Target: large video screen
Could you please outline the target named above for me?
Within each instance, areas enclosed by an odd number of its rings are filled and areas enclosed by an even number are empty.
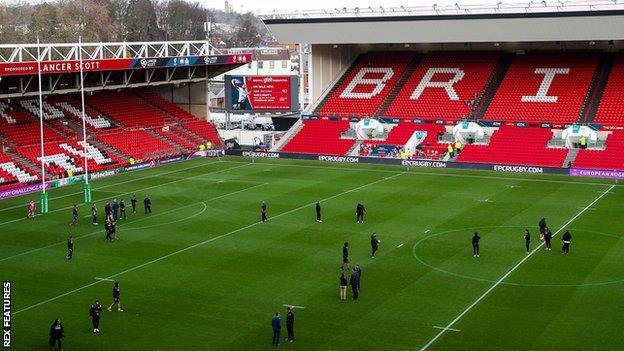
[[[225,76],[225,88],[226,106],[229,111],[298,111],[298,77],[294,76]]]

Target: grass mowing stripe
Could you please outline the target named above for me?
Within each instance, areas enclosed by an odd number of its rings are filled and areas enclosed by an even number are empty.
[[[159,173],[153,175],[133,178],[126,181],[117,182],[112,184],[105,185],[100,187],[90,189],[93,191],[119,185],[141,180],[157,177],[168,174],[176,173],[178,172],[201,167],[207,165],[216,163],[221,161],[215,161],[211,162],[207,162],[207,163],[185,168],[174,170],[169,172]],[[49,198],[49,201],[55,200],[71,196],[76,195],[82,194],[84,192],[74,192],[76,193],[71,193],[54,197]],[[9,210],[19,208],[24,206],[20,205],[17,205],[10,207],[0,209],[0,213]]]
[[[195,176],[184,178],[179,179],[174,181],[164,183],[135,190],[131,192],[118,193],[117,197],[118,196],[124,195],[141,191],[155,188],[168,185],[186,180],[194,179],[200,177],[204,176],[207,174],[214,174],[251,165],[251,163],[248,163],[241,165],[219,170],[218,171],[203,173]],[[24,220],[29,218],[24,217],[4,222],[0,222],[0,226]],[[70,206],[49,211],[51,213],[66,210],[73,208]],[[122,183],[117,183],[115,184],[111,184],[111,186],[115,186]],[[91,189],[96,191],[98,189]],[[35,216],[42,216],[39,214]],[[214,161],[210,164],[215,163]],[[83,204],[77,205],[82,206]]]
[[[124,225],[124,224],[128,225],[151,218],[159,216],[173,212],[183,208],[196,205],[199,203],[204,203],[204,201],[212,201],[217,200],[230,195],[237,194],[241,192],[268,184],[269,183],[262,183],[249,187],[232,192],[221,195],[216,197],[201,201],[192,203],[185,205],[169,210],[145,217],[136,220],[129,223],[125,223],[119,224],[120,227]],[[3,258],[0,258],[0,262],[1,262],[25,255],[55,246],[66,243],[66,241],[61,241],[41,247],[30,250],[17,254]],[[74,237],[74,240],[91,236],[101,232],[101,229],[81,236]],[[141,229],[144,227],[137,227],[135,228],[129,228],[129,230]]]
[[[111,279],[163,260],[173,256],[193,249],[206,244],[235,234],[262,223],[264,222],[255,222],[234,230],[183,248],[141,264],[127,269],[109,276],[103,279]],[[95,285],[105,280],[100,280],[72,290],[48,299],[22,309],[15,311],[12,315],[16,315],[61,298]],[[348,191],[345,191],[318,201],[320,202],[325,202],[343,195],[392,179],[404,174],[404,172],[397,174],[364,184]],[[316,204],[316,201],[287,211],[272,217],[270,219],[278,218]]]
[[[544,245],[546,244],[543,241],[537,248],[533,250],[521,260],[499,279],[479,297],[450,322],[437,334],[419,350],[424,351],[429,347],[457,322],[481,301],[486,297],[510,275]],[[587,209],[595,204],[613,189],[614,189],[616,185],[611,185],[610,187],[590,203],[558,229],[553,235],[553,238],[566,227],[587,211]]]

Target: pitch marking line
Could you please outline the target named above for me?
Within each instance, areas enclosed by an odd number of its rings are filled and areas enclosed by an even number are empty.
[[[238,190],[239,191],[230,192],[222,195],[198,202],[185,205],[162,212],[149,216],[140,218],[131,222],[123,223],[119,225],[120,227],[124,225],[128,225],[151,218],[164,215],[169,213],[174,212],[180,209],[199,204],[206,202],[217,200],[227,196],[237,194],[244,191],[265,185],[270,183],[262,183],[257,185]],[[67,241],[61,241],[41,247],[22,252],[8,257],[0,258],[0,262],[8,260],[42,250],[65,243]],[[91,236],[101,232],[101,230],[97,230],[90,233],[80,236],[73,238],[75,239],[79,239]],[[145,229],[143,228],[154,227],[152,226],[145,227],[135,227],[125,228],[128,230]],[[170,224],[168,223],[164,223],[163,225]],[[206,210],[204,209],[202,212]]]
[[[133,193],[141,192],[141,191],[159,187],[164,186],[186,180],[194,179],[200,177],[204,176],[208,174],[214,174],[251,165],[251,163],[247,164],[241,165],[219,170],[212,172],[203,173],[199,175],[181,179],[152,186],[140,189],[135,190],[130,192],[118,193],[117,197]],[[4,222],[0,222],[0,226],[20,221],[26,218],[19,218]],[[71,209],[71,207],[66,207],[48,211],[51,213]],[[20,206],[13,206],[12,208],[26,207],[22,205]],[[92,191],[100,191],[97,189],[92,189]],[[36,217],[42,216],[41,214],[37,214]],[[116,183],[111,185],[117,185]],[[117,184],[122,184],[121,182]]]
[[[283,304],[284,307],[297,308],[301,309],[305,309],[305,307],[303,306],[293,305],[287,304]]]
[[[426,234],[430,232],[430,231],[428,228],[424,233]]]
[[[403,246],[405,244],[402,243],[398,245],[397,248],[399,248]]]
[[[493,202],[492,200],[488,199],[482,199],[477,201],[482,202],[490,203]]]
[[[452,327],[473,308],[486,297],[508,277],[526,261],[535,253],[540,251],[539,249],[546,244],[541,242],[537,247],[522,259],[506,273],[500,278],[480,296],[450,322],[436,335],[419,350],[423,351],[427,349],[448,330]],[[566,227],[569,225],[584,213],[612,190],[614,189],[616,185],[611,185],[610,187],[574,216],[563,225],[553,234],[553,238]]]
[[[186,247],[146,262],[142,264],[135,266],[109,276],[105,279],[111,279],[163,260],[176,255],[193,249],[220,239],[231,236],[235,234],[263,223],[261,222],[255,222],[250,224],[220,235]],[[16,311],[12,315],[16,315],[74,293],[86,289],[99,283],[102,281],[97,281],[56,296]],[[287,211],[277,215],[271,218],[278,218],[298,211],[307,207],[315,205],[317,202],[312,202]],[[357,190],[365,188],[387,180],[385,177],[381,179],[368,183],[353,189],[353,190]],[[346,192],[342,192],[321,200],[318,202],[325,202],[348,193]],[[395,178],[406,173],[402,172],[389,177],[391,178]]]
[[[460,332],[462,330],[451,328],[446,328],[438,326],[433,326],[433,328],[438,329],[444,330],[445,331],[447,330],[456,332]]]
[[[109,281],[113,282],[116,280],[105,278],[95,277],[96,280],[103,281]]]

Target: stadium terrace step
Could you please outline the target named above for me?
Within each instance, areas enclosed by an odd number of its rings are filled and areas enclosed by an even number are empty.
[[[574,149],[569,149],[568,153],[562,165],[562,167],[566,168],[573,164],[576,157],[578,155],[579,149],[572,148]]]
[[[121,159],[124,160],[124,164],[125,162],[126,164],[130,157],[122,152],[113,148],[105,143],[102,142],[96,139],[91,138],[88,142],[99,148],[101,150],[103,150],[110,154],[112,154]]]
[[[5,149],[5,154],[9,156],[18,162],[18,164],[21,164],[27,167],[26,171],[29,171],[33,173],[31,174],[40,174],[41,170],[41,164],[36,164],[12,151],[6,151]],[[46,178],[51,178],[51,174],[44,168],[44,174]]]
[[[620,126],[624,125],[624,99],[622,98],[624,95],[624,54],[620,53],[613,58],[614,61],[608,79],[602,92],[594,118],[589,117],[588,122]]]
[[[410,63],[406,70],[392,90],[382,103],[379,108],[373,116],[385,116],[386,112],[396,98],[397,96],[404,87],[406,83],[423,58],[423,55],[416,55]]]

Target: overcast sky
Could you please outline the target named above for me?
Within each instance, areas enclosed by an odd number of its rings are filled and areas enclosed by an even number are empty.
[[[347,8],[375,6],[397,7],[402,5],[407,6],[430,6],[436,3],[440,6],[449,5],[453,5],[457,2],[461,4],[495,4],[497,0],[456,0],[452,1],[442,0],[348,0],[316,0],[312,1],[290,0],[229,0],[234,7],[234,11],[243,12],[249,11],[258,12],[269,12],[276,8],[280,11],[289,10],[328,9],[347,7]],[[223,9],[224,4],[224,0],[199,0],[210,7]],[[518,0],[508,1],[509,2],[521,2]]]

